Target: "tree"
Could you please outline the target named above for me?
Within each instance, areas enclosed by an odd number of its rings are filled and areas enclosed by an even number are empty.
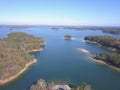
[[[36,85],[32,85],[30,89],[31,90],[47,90],[47,85],[45,81],[46,80],[41,79],[37,81]]]
[[[113,64],[119,67],[120,67],[120,55],[118,54],[116,54],[112,56],[113,62]]]
[[[92,90],[91,86],[89,85],[85,82],[81,83],[78,87],[77,85],[76,89],[73,90]]]
[[[110,57],[108,53],[102,52],[104,53],[97,53],[95,58],[99,60],[101,60],[105,61],[109,60]]]

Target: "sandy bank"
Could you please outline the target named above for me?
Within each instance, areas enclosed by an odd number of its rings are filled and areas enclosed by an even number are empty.
[[[85,42],[97,44],[97,42],[86,40],[83,41]]]
[[[107,64],[105,62],[100,60],[94,59],[94,57],[90,56],[89,55],[89,59],[97,63],[102,64]]]
[[[38,49],[28,50],[26,51],[30,52],[38,52],[43,50],[43,48]]]
[[[75,40],[75,38],[63,38],[66,40]]]
[[[76,40],[78,38],[71,38],[71,40]]]
[[[21,71],[16,74],[16,75],[4,80],[0,80],[0,85],[6,84],[7,83],[15,79],[25,72],[32,64],[36,63],[37,60],[35,58],[34,60],[26,64],[26,65]]]
[[[76,49],[78,50],[85,53],[89,53],[89,51],[85,49],[79,48]]]

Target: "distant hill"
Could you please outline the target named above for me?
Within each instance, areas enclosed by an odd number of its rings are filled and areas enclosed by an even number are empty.
[[[110,27],[96,26],[64,26],[64,29],[69,29],[82,30],[102,30],[102,32],[107,33],[116,34],[120,34],[120,27]]]

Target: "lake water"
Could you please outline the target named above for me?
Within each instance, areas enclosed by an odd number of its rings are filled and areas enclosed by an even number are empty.
[[[15,32],[25,32],[29,34],[31,34],[37,37],[41,37],[45,39],[47,43],[42,52],[30,53],[34,55],[37,60],[37,63],[30,67],[30,69],[28,70],[18,78],[11,82],[5,85],[1,86],[0,85],[0,90],[28,90],[32,84],[36,82],[39,79],[44,79],[48,82],[55,81],[53,82],[60,83],[71,83],[77,85],[82,82],[86,82],[90,84],[95,90],[120,90],[120,72],[112,69],[107,66],[103,65],[97,64],[96,63],[91,61],[88,57],[90,55],[95,55],[95,53],[100,52],[108,52],[112,54],[115,53],[101,46],[97,46],[97,45],[84,42],[83,39],[86,35],[108,35],[120,38],[120,35],[116,35],[108,34],[104,33],[99,30],[96,31],[92,30],[69,30],[61,28],[58,30],[53,30],[49,27],[38,27],[30,28],[18,29],[14,29],[11,31],[6,27],[1,27],[0,30],[0,38],[6,37],[8,33]],[[75,39],[70,41],[64,40],[64,36],[65,34],[69,34],[73,36]],[[80,51],[77,50],[77,48],[83,48],[89,51],[89,53],[84,53]]]

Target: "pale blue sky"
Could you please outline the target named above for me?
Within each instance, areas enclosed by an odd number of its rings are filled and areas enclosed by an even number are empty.
[[[49,25],[98,25],[102,26],[106,25],[111,26],[120,26],[120,0],[0,0],[0,24],[30,24]]]

